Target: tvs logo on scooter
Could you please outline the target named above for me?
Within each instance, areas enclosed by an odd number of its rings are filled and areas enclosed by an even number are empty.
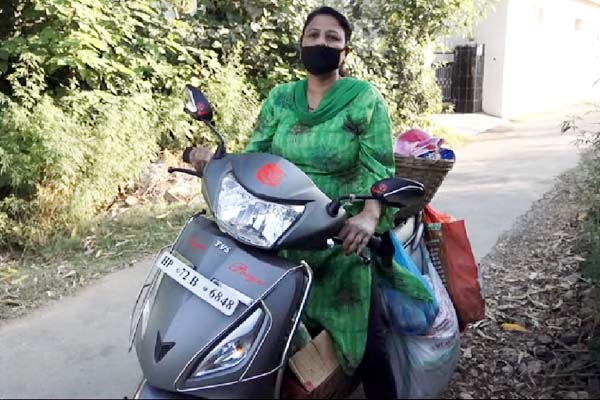
[[[230,253],[231,249],[232,248],[226,245],[226,244],[219,240],[217,240],[214,245],[216,247],[220,250],[226,254]]]
[[[266,185],[273,187],[277,187],[281,182],[285,175],[284,171],[280,167],[277,163],[274,164],[270,163],[266,163],[259,169],[256,175],[257,180]]]
[[[244,277],[246,281],[250,283],[254,283],[260,286],[264,286],[265,282],[261,279],[258,278],[253,275],[248,271],[249,269],[247,265],[241,263],[232,264],[229,268],[230,271],[237,273]]]

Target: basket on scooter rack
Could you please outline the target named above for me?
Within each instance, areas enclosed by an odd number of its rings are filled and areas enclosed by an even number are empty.
[[[412,179],[422,183],[425,187],[425,194],[422,204],[418,204],[407,208],[402,209],[396,214],[396,218],[405,218],[415,214],[422,210],[426,204],[430,202],[441,185],[449,171],[454,167],[455,160],[443,160],[445,159],[433,160],[408,156],[395,155],[396,176]]]

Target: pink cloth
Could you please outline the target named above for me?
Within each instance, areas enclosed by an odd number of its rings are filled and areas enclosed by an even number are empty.
[[[397,155],[408,156],[418,157],[433,151],[434,152],[438,153],[441,145],[444,143],[444,139],[432,137],[427,133],[421,130],[416,129],[412,129],[400,135],[396,139],[394,151]]]

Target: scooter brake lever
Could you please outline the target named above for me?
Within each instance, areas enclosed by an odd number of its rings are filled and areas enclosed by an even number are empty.
[[[371,258],[369,256],[365,256],[360,254],[357,254],[361,259],[365,265],[370,265],[371,263]]]

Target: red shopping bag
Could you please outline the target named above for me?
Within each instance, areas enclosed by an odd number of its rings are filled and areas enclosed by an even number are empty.
[[[461,332],[470,323],[476,322],[485,318],[485,302],[482,295],[478,272],[478,266],[472,251],[463,220],[454,221],[446,214],[440,213],[428,205],[425,210],[425,219],[428,223],[428,235],[429,241],[432,245],[432,258],[438,257],[444,273],[444,281],[456,310]]]
[[[451,215],[447,214],[435,209],[429,204],[427,204],[424,209],[424,221],[426,224],[439,223],[445,223],[454,221],[454,219]]]

